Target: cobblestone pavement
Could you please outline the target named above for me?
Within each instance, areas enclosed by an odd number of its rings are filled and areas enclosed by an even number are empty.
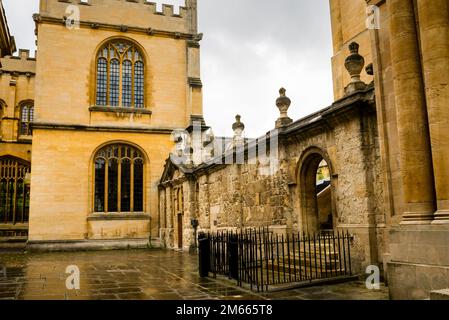
[[[110,299],[145,300],[202,300],[206,299],[235,300],[294,299],[302,300],[309,299],[368,299],[388,299],[388,290],[384,287],[378,291],[367,290],[363,283],[358,282],[298,289],[266,294],[258,294],[235,286],[230,282],[212,279],[203,279],[198,276],[197,267],[197,256],[169,251],[144,250],[126,251],[79,252],[67,253],[0,253],[0,299],[62,300],[66,299],[89,300]],[[66,286],[66,267],[76,265],[80,271],[80,290],[68,290]]]

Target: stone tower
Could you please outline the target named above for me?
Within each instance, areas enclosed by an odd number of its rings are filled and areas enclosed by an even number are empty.
[[[78,1],[40,0],[40,13],[33,16],[36,23],[38,53],[32,159],[31,201],[29,242],[31,246],[45,246],[51,241],[67,240],[71,243],[88,240],[89,246],[113,241],[118,245],[146,246],[149,238],[157,237],[158,223],[157,187],[166,156],[175,144],[170,138],[173,130],[187,127],[193,118],[202,118],[202,85],[200,77],[200,42],[202,35],[197,33],[197,0],[189,0],[176,14],[172,5],[163,5],[161,13],[156,10],[156,4],[142,0],[94,0]]]

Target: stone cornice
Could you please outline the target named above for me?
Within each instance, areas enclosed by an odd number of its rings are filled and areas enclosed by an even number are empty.
[[[170,134],[176,129],[172,128],[150,128],[134,127],[112,126],[92,126],[88,125],[66,124],[45,123],[39,122],[34,122],[32,126],[33,130],[39,129],[50,130],[75,131],[84,131],[107,132],[115,132],[138,133],[166,134]]]
[[[121,221],[126,220],[140,220],[149,221],[151,220],[151,216],[146,214],[140,214],[122,213],[112,214],[98,213],[94,213],[89,215],[88,214],[87,221],[112,221],[117,220]]]
[[[31,77],[35,77],[36,75],[36,73],[35,72],[23,71],[8,70],[4,70],[0,69],[0,75],[5,74],[9,74],[13,76],[26,75],[24,76]]]
[[[13,141],[2,140],[0,137],[0,144],[18,144],[23,145],[21,144],[30,145],[32,144],[32,140],[25,140],[21,139]]]
[[[144,28],[132,26],[122,25],[117,25],[101,23],[89,21],[80,21],[80,27],[85,28],[98,29],[114,31],[126,33],[126,32],[144,34],[151,36],[170,38],[184,40],[191,40],[198,41],[200,36],[195,34],[191,34],[179,32],[166,31],[154,29],[150,27],[148,28]],[[43,16],[38,14],[34,14],[33,18],[36,24],[43,23],[58,25],[64,25],[66,21],[62,18],[60,19],[52,17]]]
[[[113,107],[97,106],[93,106],[89,108],[89,111],[94,112],[118,113],[129,114],[129,113],[138,114],[144,114],[151,115],[152,111],[145,108],[137,108],[117,107]]]

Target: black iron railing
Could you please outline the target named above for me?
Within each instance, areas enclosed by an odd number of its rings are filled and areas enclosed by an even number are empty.
[[[352,275],[351,264],[351,249],[350,244],[352,237],[348,232],[331,232],[316,234],[291,234],[286,236],[274,234],[267,229],[260,229],[235,232],[222,232],[211,234],[200,234],[199,238],[200,258],[200,276],[208,276],[209,272],[214,276],[223,275],[236,280],[240,286],[247,284],[252,290],[263,291],[268,290],[269,286],[306,282],[343,277]]]

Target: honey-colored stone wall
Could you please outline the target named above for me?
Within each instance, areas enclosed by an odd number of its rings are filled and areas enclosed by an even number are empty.
[[[202,95],[200,75],[199,44],[202,36],[197,35],[196,14],[196,0],[187,0],[187,8],[181,8],[180,15],[173,14],[171,6],[164,6],[163,14],[155,12],[155,6],[141,1],[118,1],[91,0],[87,6],[75,1],[64,1],[50,0],[41,2],[39,14],[34,16],[37,27],[39,57],[36,68],[35,101],[36,105],[33,141],[29,241],[32,245],[45,246],[45,242],[69,240],[76,241],[91,240],[140,239],[158,238],[160,228],[159,213],[158,186],[166,158],[174,146],[171,136],[173,130],[188,127],[192,114],[202,116]],[[126,213],[113,216],[93,214],[93,157],[99,147],[113,143],[128,143],[140,149],[145,154],[144,195],[144,214],[136,215]],[[125,39],[135,43],[142,52],[145,64],[145,108],[141,110],[106,110],[95,106],[95,79],[97,50],[110,39]],[[75,5],[79,10],[80,26],[74,28],[68,27],[62,22],[67,10],[72,10],[71,5]]]
[[[70,30],[61,25],[40,24],[38,45],[39,61],[37,65],[36,88],[36,122],[67,124],[105,125],[136,127],[185,128],[188,124],[186,88],[187,84],[186,63],[186,41],[159,37],[150,37],[142,34],[120,33],[103,30],[94,30],[83,28],[76,30]],[[152,112],[151,117],[145,115],[140,118],[135,117],[132,121],[101,112],[89,111],[89,107],[94,106],[95,98],[95,60],[98,49],[106,40],[117,37],[133,40],[141,47],[146,58],[145,93],[146,108]],[[83,50],[75,50],[77,45],[82,45]],[[60,37],[64,37],[65,41],[60,41]]]
[[[360,45],[360,49],[359,53],[365,58],[365,65],[372,63],[371,41],[369,31],[366,27],[366,22],[368,17],[367,12],[367,5],[365,0],[329,0],[330,4],[333,45],[332,70],[333,77],[334,99],[337,100],[344,96],[344,90],[350,81],[350,77],[345,68],[345,60],[349,52],[348,47],[351,42],[355,41]],[[373,77],[362,71],[361,80],[369,84],[373,79]]]
[[[128,143],[141,149],[145,155],[144,184],[144,204],[145,214],[151,217],[151,221],[146,221],[138,224],[142,226],[137,235],[145,238],[150,230],[152,237],[157,237],[159,227],[157,190],[164,163],[165,155],[169,153],[172,147],[169,135],[110,132],[96,132],[49,130],[36,129],[33,140],[30,216],[29,240],[34,241],[98,239],[104,234],[103,239],[116,238],[115,233],[131,236],[125,230],[130,223],[128,219],[123,219],[121,227],[118,221],[113,221],[112,227],[110,221],[105,218],[104,232],[98,222],[88,224],[88,218],[93,212],[93,158],[95,153],[101,146],[111,143]],[[106,231],[114,227],[114,231]]]
[[[35,93],[35,77],[36,59],[31,57],[28,50],[20,50],[17,55],[0,58],[0,121],[0,156],[10,155],[27,161],[31,161],[31,137],[24,137],[19,135],[20,117],[20,107],[22,103],[34,101]]]
[[[384,258],[392,299],[424,299],[429,297],[430,291],[446,288],[447,268],[446,258],[449,217],[447,183],[447,137],[449,133],[447,110],[443,105],[447,105],[449,94],[448,79],[449,7],[447,1],[409,0],[381,0],[353,1],[331,0],[334,51],[338,51],[345,40],[351,38],[359,42],[362,51],[366,40],[362,35],[369,34],[376,96],[376,106],[381,162],[380,176],[382,181],[380,196],[385,204],[385,233],[378,245],[386,249]],[[360,14],[345,17],[345,13],[376,5],[380,23],[377,28],[363,31],[355,26],[355,19],[364,20]],[[342,91],[338,81],[342,78],[342,71],[333,65],[335,94],[338,99]]]

